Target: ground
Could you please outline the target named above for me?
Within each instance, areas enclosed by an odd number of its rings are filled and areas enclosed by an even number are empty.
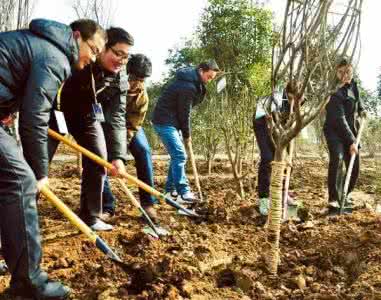
[[[355,197],[358,208],[353,214],[339,217],[327,217],[325,213],[326,193],[326,161],[316,158],[303,159],[297,158],[290,187],[304,205],[299,220],[285,222],[282,226],[281,241],[281,260],[277,277],[267,273],[265,262],[268,247],[263,219],[258,215],[256,194],[253,190],[255,183],[255,173],[245,180],[246,197],[242,200],[234,191],[234,184],[227,161],[216,162],[213,175],[205,175],[203,162],[199,162],[202,186],[209,205],[202,210],[208,214],[205,221],[197,221],[178,215],[169,205],[163,204],[159,208],[161,225],[170,230],[171,235],[157,240],[140,232],[144,225],[137,212],[126,199],[116,181],[112,178],[112,187],[119,201],[117,214],[111,222],[116,225],[114,231],[99,234],[122,258],[127,265],[123,267],[114,263],[106,257],[82,234],[66,221],[56,209],[45,199],[40,200],[39,207],[43,246],[43,268],[55,279],[61,280],[73,289],[72,299],[191,299],[195,300],[208,299],[381,299],[381,223],[379,218],[372,210],[375,194],[376,167],[373,159],[365,160]],[[80,180],[77,175],[75,161],[55,161],[51,167],[50,184],[56,195],[74,210],[78,209]],[[163,189],[167,161],[155,161],[156,185],[159,190]],[[0,294],[9,284],[9,275],[0,276]],[[128,170],[134,175],[134,168],[131,161]],[[0,299],[9,299],[9,295],[3,294]]]

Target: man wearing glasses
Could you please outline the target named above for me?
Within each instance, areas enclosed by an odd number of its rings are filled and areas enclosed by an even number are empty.
[[[111,28],[107,30],[108,40],[104,49],[99,54],[96,61],[84,69],[75,73],[65,83],[62,89],[61,99],[56,99],[64,114],[69,132],[80,145],[101,157],[110,160],[115,167],[112,176],[125,171],[124,164],[127,152],[127,137],[125,121],[126,99],[128,84],[126,72],[120,72],[125,66],[128,60],[129,49],[134,43],[132,36],[121,28]],[[79,214],[83,221],[96,231],[103,231],[112,230],[113,226],[104,222],[102,218],[102,194],[106,172],[104,168],[84,156],[82,163],[83,170],[81,182],[80,210]],[[51,159],[58,145],[57,141],[49,140],[49,154]]]
[[[40,269],[41,249],[36,200],[37,190],[48,183],[48,136],[47,132],[50,115],[57,91],[62,82],[70,76],[71,68],[81,69],[96,59],[94,54],[101,51],[105,43],[105,33],[98,24],[90,20],[78,20],[69,26],[49,20],[37,19],[30,22],[29,29],[0,33],[0,195],[0,227],[2,243],[2,253],[11,274],[9,293],[18,296],[36,299],[65,299],[70,293],[70,289],[58,282],[49,281],[47,274]],[[9,126],[9,119],[15,111],[20,113],[19,131],[23,152],[21,152],[14,138],[7,133],[3,126]]]

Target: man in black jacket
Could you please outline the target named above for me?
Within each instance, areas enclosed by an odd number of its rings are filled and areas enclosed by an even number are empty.
[[[185,144],[191,143],[191,124],[190,115],[192,107],[200,103],[204,98],[206,90],[205,84],[214,79],[219,69],[215,61],[212,60],[208,62],[202,63],[196,68],[185,68],[177,71],[175,80],[162,93],[154,109],[152,121],[156,132],[159,136],[164,144],[170,156],[170,163],[168,171],[168,175],[165,189],[167,194],[176,191],[180,196],[179,200],[184,203],[191,203],[195,201],[195,196],[191,191],[185,173],[185,165],[187,158],[185,148],[179,132],[180,130]]]
[[[79,20],[71,24],[71,27],[52,21],[37,19],[30,22],[29,29],[0,33],[0,118],[2,125],[0,129],[0,195],[0,226],[3,255],[11,274],[10,293],[36,299],[64,299],[71,292],[68,288],[57,282],[50,282],[46,273],[40,270],[41,249],[36,200],[37,190],[47,183],[48,165],[47,129],[53,102],[60,84],[70,75],[72,66],[82,68],[93,60],[104,46],[105,40],[104,31],[92,20]],[[22,154],[14,139],[3,130],[4,122],[13,112],[19,112],[19,131],[23,150]]]
[[[358,128],[357,116],[364,117],[366,116],[359,94],[356,82],[353,79],[353,69],[350,63],[344,59],[337,64],[336,73],[339,83],[337,91],[332,95],[326,107],[326,118],[324,126],[324,133],[327,142],[329,153],[328,187],[329,197],[329,208],[330,212],[336,212],[340,205],[339,201],[344,201],[348,202],[343,204],[349,205],[348,196],[347,199],[342,199],[343,186],[345,178],[344,167],[343,163],[348,167],[351,155],[356,153],[356,157],[348,189],[348,194],[353,190],[359,174],[359,150],[356,146],[356,139]]]
[[[127,135],[125,118],[126,110],[126,97],[128,86],[127,75],[124,68],[128,59],[129,48],[133,45],[133,37],[122,28],[111,28],[106,31],[108,40],[104,49],[100,54],[96,62],[73,74],[63,85],[61,97],[57,97],[57,105],[61,107],[67,123],[69,131],[80,145],[104,159],[109,159],[115,167],[115,174],[125,172],[124,163],[127,153]],[[93,230],[100,231],[112,230],[113,227],[102,220],[102,194],[106,173],[105,168],[83,156],[82,164],[83,168],[81,186],[80,216]],[[49,153],[51,159],[59,143],[53,140],[49,140]]]

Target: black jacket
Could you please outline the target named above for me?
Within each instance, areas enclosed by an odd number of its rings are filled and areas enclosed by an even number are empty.
[[[356,118],[364,109],[360,98],[356,82],[352,80],[351,84],[348,84],[338,89],[331,97],[326,107],[326,119],[324,125],[324,132],[327,139],[333,139],[341,141],[347,146],[356,142],[356,137],[358,128]]]
[[[197,69],[193,68],[184,68],[177,71],[175,79],[163,92],[159,98],[153,112],[152,123],[160,125],[170,125],[182,131],[183,138],[189,138],[191,129],[190,122],[190,116],[191,108],[203,101],[206,90],[204,85],[201,80]]]
[[[48,138],[47,131],[52,105],[61,82],[71,74],[71,64],[77,60],[78,54],[78,47],[75,41],[70,27],[57,22],[40,19],[36,19],[31,22],[28,30],[22,30],[0,33],[0,119],[10,113],[20,111],[19,130],[25,158],[33,170],[37,179],[48,176],[48,149],[47,144]]]
[[[128,86],[128,80],[125,69],[118,74],[109,73],[103,70],[98,63],[93,63],[80,71],[76,71],[64,84],[61,95],[61,101],[60,105],[65,116],[68,120],[72,118],[76,119],[95,118],[92,114],[92,106],[95,102],[94,91],[92,85],[92,79],[91,75],[93,72],[97,94],[97,100],[102,106],[105,120],[102,124],[104,131],[107,145],[108,157],[110,160],[119,159],[126,160],[127,152],[127,134],[125,117],[126,113],[126,98]]]

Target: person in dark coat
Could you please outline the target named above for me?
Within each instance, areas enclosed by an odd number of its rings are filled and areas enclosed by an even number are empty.
[[[65,116],[69,131],[80,145],[104,159],[109,159],[117,170],[115,174],[125,172],[124,162],[127,155],[127,136],[125,116],[126,112],[126,98],[128,83],[125,67],[128,59],[129,50],[134,42],[133,37],[122,28],[113,27],[107,30],[107,43],[97,60],[83,69],[75,72],[65,83],[62,88],[61,97],[57,98],[57,104],[59,103]],[[85,223],[89,225],[93,230],[100,231],[112,230],[113,226],[103,221],[103,202],[102,195],[106,173],[106,169],[86,157],[83,157],[82,164],[83,169],[81,181],[80,211],[79,215]],[[56,140],[49,140],[49,152],[52,157],[58,145]]]
[[[360,164],[359,155],[359,150],[356,146],[356,140],[359,124],[356,117],[366,117],[366,113],[363,107],[356,82],[353,78],[353,69],[351,64],[345,58],[336,66],[336,73],[339,83],[336,92],[332,94],[326,108],[326,119],[323,128],[329,151],[329,160],[328,177],[329,209],[332,211],[336,210],[340,205],[345,177],[344,166],[348,167],[351,155],[356,154],[354,165],[352,172],[347,195],[354,189],[359,173]],[[351,204],[348,197],[344,201],[348,202],[347,205]]]
[[[202,63],[195,68],[190,67],[181,69],[177,71],[175,79],[162,93],[157,102],[153,112],[152,122],[155,130],[165,146],[170,156],[170,162],[165,190],[170,194],[175,190],[180,196],[179,201],[186,203],[191,203],[196,200],[194,195],[191,191],[189,185],[185,172],[185,165],[187,158],[184,144],[191,144],[191,120],[190,115],[192,107],[203,101],[206,91],[205,84],[214,79],[219,69],[215,61],[212,60],[208,62]],[[181,131],[182,137],[180,136]]]
[[[154,188],[154,179],[151,149],[142,126],[149,106],[149,98],[145,86],[144,80],[150,76],[152,72],[152,64],[149,58],[142,54],[132,54],[127,64],[127,70],[129,87],[127,93],[126,116],[126,123],[128,142],[128,148],[135,161],[137,175],[138,179],[150,186]],[[154,222],[157,221],[157,214],[154,205],[157,201],[152,195],[140,188],[139,193],[140,202],[142,206]],[[103,196],[104,203],[103,208],[104,212],[103,216],[107,219],[114,215],[115,211],[115,205],[116,201],[111,191],[108,180],[106,180]]]
[[[36,299],[65,299],[71,291],[59,282],[49,281],[46,273],[40,269],[41,247],[36,200],[36,191],[47,183],[48,173],[48,137],[47,130],[52,106],[58,89],[63,81],[69,77],[72,67],[82,68],[94,60],[104,46],[105,42],[104,30],[92,20],[79,20],[68,26],[57,22],[41,19],[31,21],[28,29],[0,33],[0,118],[2,125],[0,129],[0,195],[0,226],[3,256],[11,274],[9,294]],[[3,129],[4,123],[14,112],[19,112],[19,131],[23,152],[19,148],[15,140]]]

